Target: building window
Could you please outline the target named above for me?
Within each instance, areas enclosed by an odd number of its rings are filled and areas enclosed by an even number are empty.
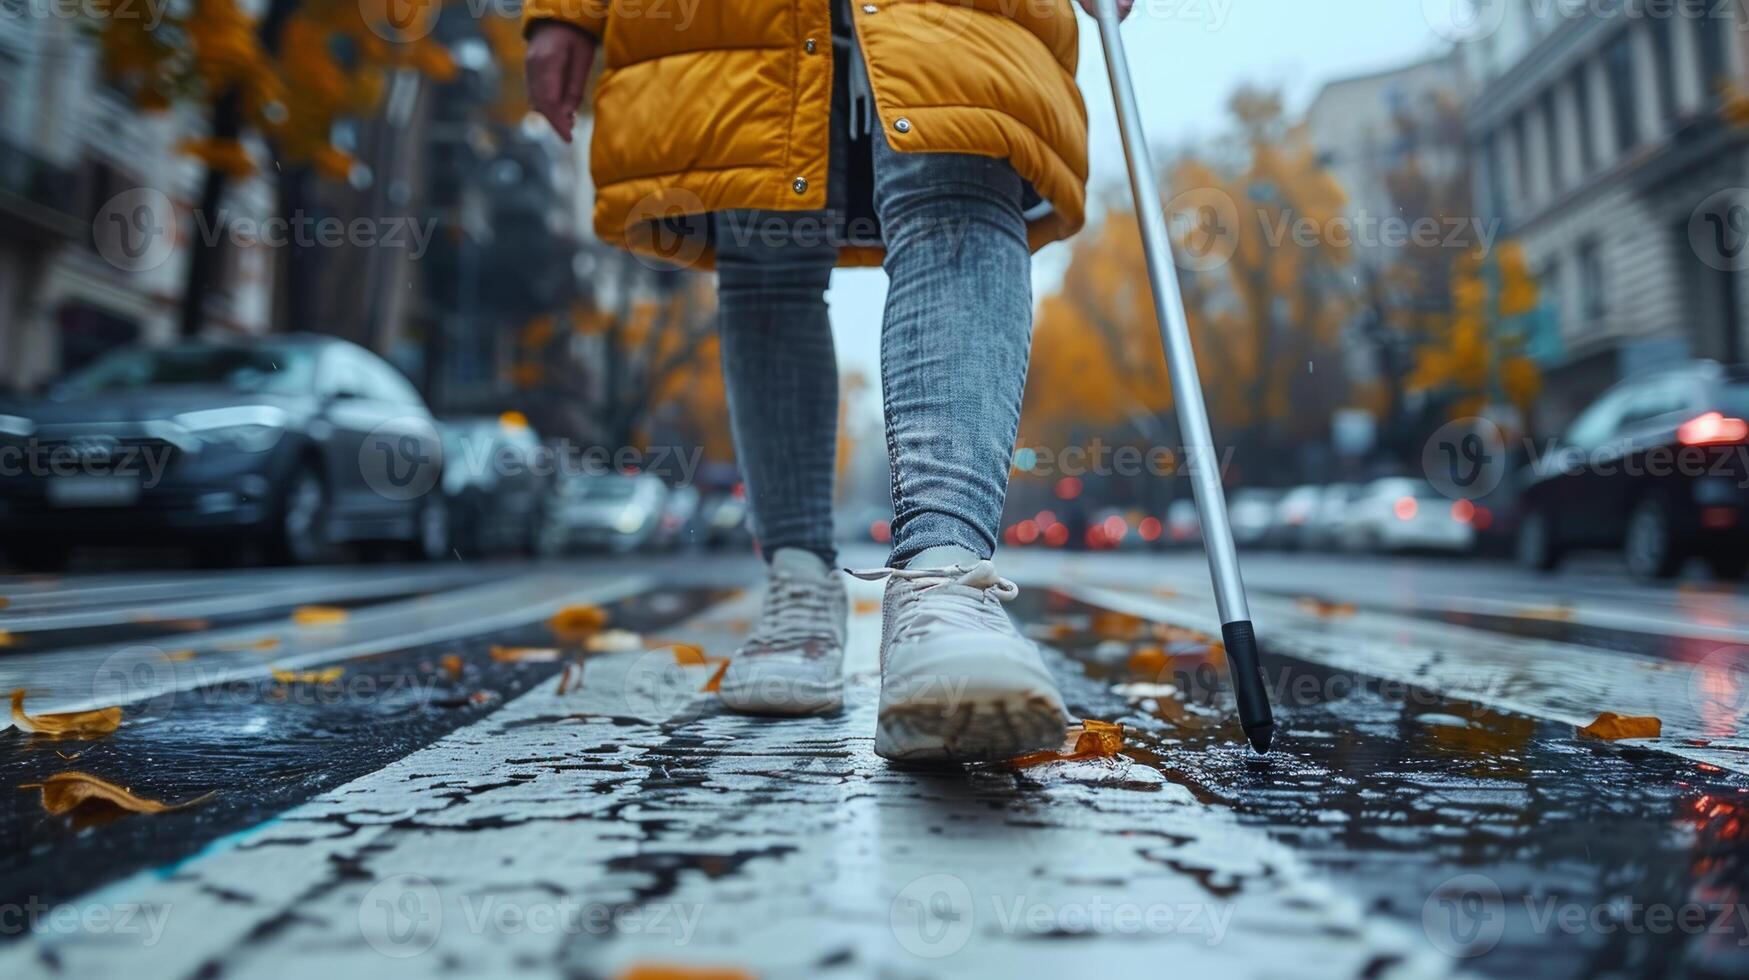
[[[1586,177],[1595,172],[1598,165],[1595,129],[1593,123],[1593,93],[1589,84],[1589,75],[1583,65],[1574,77],[1572,89],[1575,107],[1575,126],[1577,134],[1581,168]]]
[[[1584,318],[1590,323],[1605,317],[1608,310],[1604,272],[1598,244],[1595,240],[1588,240],[1579,245],[1578,262],[1581,294],[1580,301]]]
[[[1546,143],[1546,159],[1549,187],[1552,196],[1558,196],[1564,184],[1564,142],[1557,111],[1557,101],[1554,91],[1550,90],[1543,95],[1541,102]]]
[[[1630,36],[1624,33],[1604,50],[1604,60],[1616,137],[1615,143],[1618,154],[1625,154],[1635,146],[1639,138],[1636,121],[1632,50]]]
[[[1510,126],[1515,153],[1514,170],[1518,186],[1518,199],[1521,205],[1529,205],[1533,198],[1532,168],[1530,162],[1529,129],[1525,113],[1521,112],[1513,118]]]
[[[1720,87],[1728,81],[1730,71],[1729,46],[1733,32],[1740,28],[1735,21],[1735,5],[1727,5],[1724,9],[1733,19],[1731,23],[1724,23],[1720,17],[1714,16],[1700,18],[1695,21],[1700,51],[1700,69],[1702,73],[1702,88],[1705,100],[1710,104],[1716,102],[1721,96]]]
[[[1561,274],[1563,269],[1558,258],[1550,258],[1537,275],[1539,305],[1550,313],[1558,330],[1561,324],[1562,290]]]
[[[1508,204],[1505,185],[1505,169],[1502,158],[1504,153],[1502,135],[1498,131],[1488,138],[1485,147],[1485,163],[1492,216],[1498,220],[1509,223]]]
[[[1654,64],[1654,74],[1661,120],[1667,124],[1677,116],[1677,80],[1673,41],[1673,19],[1669,17],[1651,19],[1649,27]]]

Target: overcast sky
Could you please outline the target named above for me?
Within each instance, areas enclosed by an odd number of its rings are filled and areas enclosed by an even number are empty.
[[[1427,5],[1450,0],[1342,0],[1336,3],[1311,3],[1304,0],[1138,0],[1137,10],[1124,25],[1123,32],[1151,145],[1181,145],[1223,129],[1225,100],[1238,85],[1248,82],[1280,85],[1288,95],[1290,111],[1298,113],[1325,82],[1391,67],[1443,50],[1423,12]],[[877,269],[836,271],[829,297],[839,359],[843,368],[862,370],[871,380],[870,398],[878,397],[880,317],[886,290],[885,275]],[[1098,35],[1092,19],[1081,15],[1080,81],[1089,112],[1092,181],[1096,184],[1122,183],[1126,177]],[[1068,251],[1065,244],[1047,247],[1035,261],[1035,292],[1044,293],[1053,285]]]

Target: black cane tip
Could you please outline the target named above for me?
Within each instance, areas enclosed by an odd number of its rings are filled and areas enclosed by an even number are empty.
[[[1273,723],[1267,723],[1245,728],[1246,735],[1255,751],[1260,754],[1266,754],[1269,750],[1272,741],[1274,728]]]

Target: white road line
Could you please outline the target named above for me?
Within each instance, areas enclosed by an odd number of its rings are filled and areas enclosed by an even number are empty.
[[[479,573],[463,574],[448,566],[411,574],[347,576],[308,573],[300,577],[257,582],[245,576],[224,593],[190,596],[187,591],[142,596],[132,589],[120,590],[119,602],[69,611],[31,612],[27,606],[0,616],[0,627],[17,634],[41,630],[220,616],[270,606],[313,604],[344,599],[365,599],[451,587],[477,579]]]
[[[273,669],[298,670],[380,652],[501,630],[544,619],[566,605],[607,602],[647,590],[653,584],[647,575],[579,575],[575,573],[541,572],[472,588],[381,605],[356,612],[333,627],[301,628],[284,621],[182,635],[161,642],[198,651],[193,660],[174,660],[152,645],[110,646],[13,654],[0,659],[0,690],[23,688],[30,692],[29,710],[35,713],[87,710],[114,704],[132,704],[207,685],[269,677]],[[266,651],[251,646],[263,642],[276,644]]]

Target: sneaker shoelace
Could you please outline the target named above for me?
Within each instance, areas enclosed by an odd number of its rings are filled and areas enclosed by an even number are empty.
[[[760,618],[743,652],[756,654],[765,653],[798,652],[811,656],[822,655],[840,642],[834,627],[838,613],[834,600],[838,583],[829,578],[814,580],[774,574],[770,579]]]
[[[931,569],[907,569],[885,568],[866,570],[848,570],[853,577],[868,581],[877,581],[889,578],[918,585],[916,597],[929,596],[933,601],[901,602],[896,611],[887,644],[911,633],[920,636],[942,629],[1011,632],[1013,627],[1001,605],[1016,598],[1020,590],[1016,583],[997,574],[992,561],[982,560],[973,565]]]

